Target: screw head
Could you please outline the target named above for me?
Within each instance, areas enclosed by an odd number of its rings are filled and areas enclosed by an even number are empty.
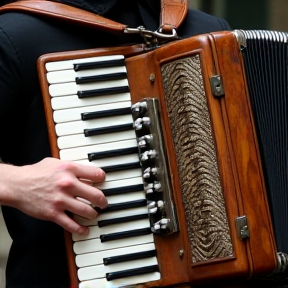
[[[149,78],[151,83],[154,83],[155,81],[155,74],[153,73],[151,73]]]

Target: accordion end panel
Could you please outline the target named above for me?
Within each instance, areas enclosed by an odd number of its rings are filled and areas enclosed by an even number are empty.
[[[173,187],[173,194],[179,219],[180,234],[156,239],[157,249],[161,256],[163,280],[171,278],[174,270],[181,271],[177,266],[179,259],[175,262],[160,251],[167,245],[178,251],[183,247],[184,254],[181,265],[184,269],[183,274],[188,273],[189,277],[189,282],[202,284],[206,281],[231,278],[249,278],[250,273],[246,245],[243,241],[238,239],[235,227],[235,219],[239,216],[240,204],[237,200],[237,172],[231,163],[231,158],[223,125],[220,101],[214,98],[210,92],[206,99],[206,92],[210,91],[209,76],[215,75],[214,62],[211,56],[209,39],[208,35],[182,41],[181,45],[173,43],[161,48],[146,59],[144,55],[128,61],[128,70],[132,76],[131,87],[136,98],[156,97],[160,99],[162,128],[163,129]],[[149,79],[151,74],[155,75],[155,82],[151,83]],[[218,134],[216,144],[214,138],[216,129]],[[145,71],[138,69],[145,65]],[[212,104],[214,111],[210,116]]]
[[[213,34],[215,48],[219,61],[219,72],[222,76],[223,84],[225,88],[225,101],[224,108],[227,119],[233,152],[240,185],[240,194],[243,212],[247,217],[249,228],[249,238],[245,240],[250,261],[251,276],[255,278],[267,276],[277,268],[277,254],[266,190],[265,186],[259,149],[249,97],[242,57],[239,45],[233,33],[225,37],[219,33]],[[228,48],[231,53],[226,53]],[[229,77],[232,73],[235,77]]]
[[[186,218],[191,255],[190,262],[191,269],[190,275],[192,283],[203,283],[216,279],[237,277],[242,278],[247,278],[249,274],[246,257],[246,252],[243,243],[234,243],[236,237],[233,220],[238,213],[238,204],[235,195],[235,180],[231,168],[230,157],[226,141],[226,137],[223,126],[219,100],[212,97],[209,79],[214,73],[214,65],[209,45],[208,36],[195,51],[189,55],[185,55],[168,63],[163,62],[162,67],[163,86],[166,104],[170,121],[181,184],[181,191]]]

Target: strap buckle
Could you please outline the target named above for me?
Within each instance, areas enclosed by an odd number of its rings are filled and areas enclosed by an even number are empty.
[[[149,50],[157,48],[158,46],[173,40],[179,39],[178,38],[177,32],[175,28],[172,29],[170,34],[163,33],[163,31],[161,27],[157,30],[156,31],[146,30],[144,26],[140,26],[136,28],[126,28],[124,29],[124,33],[139,33],[142,37],[144,40],[145,45],[145,49]]]

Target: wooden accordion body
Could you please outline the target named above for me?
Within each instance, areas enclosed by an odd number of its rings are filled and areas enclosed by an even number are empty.
[[[96,56],[120,54],[125,56],[126,65],[132,104],[147,98],[159,98],[161,124],[168,165],[169,176],[172,186],[173,202],[176,208],[179,231],[165,236],[154,235],[161,279],[153,282],[138,284],[145,287],[178,285],[184,283],[199,285],[218,280],[260,278],[266,277],[278,269],[277,247],[267,192],[254,117],[252,110],[241,49],[241,45],[234,32],[218,32],[198,36],[170,43],[146,53],[141,45],[126,47],[87,50],[44,55],[39,59],[38,66],[51,142],[51,147],[54,157],[59,157],[59,153],[48,89],[45,66],[48,62]],[[71,236],[66,232],[68,257],[71,274],[71,288],[78,287],[77,275],[72,247]]]

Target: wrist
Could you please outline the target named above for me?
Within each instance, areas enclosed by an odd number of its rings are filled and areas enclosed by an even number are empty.
[[[19,171],[20,167],[15,166],[8,164],[0,163],[0,204],[2,205],[11,206],[15,206],[16,201],[15,188],[15,182],[19,177]]]

